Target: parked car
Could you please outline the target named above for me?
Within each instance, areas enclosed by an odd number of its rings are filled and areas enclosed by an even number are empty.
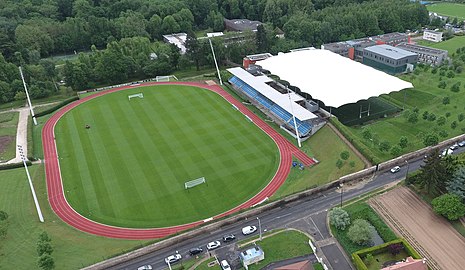
[[[450,150],[455,150],[459,148],[459,145],[456,143],[449,147]]]
[[[400,166],[396,166],[390,169],[391,174],[392,173],[396,173],[400,171],[401,170]]]
[[[165,257],[165,262],[168,264],[172,264],[178,262],[180,259],[181,261],[182,256],[181,255],[177,253],[177,254],[172,255],[166,258]]]
[[[214,241],[212,242],[211,242],[207,244],[207,248],[208,250],[212,250],[217,248],[222,244],[218,241]]]
[[[464,147],[465,145],[465,141],[462,141],[458,143],[459,148],[460,147]]]
[[[235,236],[234,234],[231,234],[223,236],[223,242],[229,242],[235,240]]]
[[[143,265],[145,266],[138,267],[137,270],[152,270],[152,266],[150,265]]]
[[[242,227],[242,231],[243,235],[248,235],[253,233],[257,230],[256,226],[247,226],[243,228]]]
[[[194,247],[196,248],[192,248],[189,250],[189,254],[191,255],[194,255],[199,254],[203,252],[203,249],[200,247]]]
[[[441,154],[442,157],[446,157],[445,156],[453,154],[453,150],[452,150],[449,148],[445,149],[444,149]]]
[[[224,270],[231,270],[229,263],[225,260],[222,260],[220,264],[221,264],[221,268]]]

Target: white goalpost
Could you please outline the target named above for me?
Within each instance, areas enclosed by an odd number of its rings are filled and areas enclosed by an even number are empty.
[[[133,98],[144,98],[143,93],[139,93],[137,94],[133,94],[128,96],[128,99],[131,100]]]
[[[204,183],[206,183],[206,181],[205,177],[202,177],[200,178],[186,182],[185,183],[185,187],[186,191],[188,189]]]

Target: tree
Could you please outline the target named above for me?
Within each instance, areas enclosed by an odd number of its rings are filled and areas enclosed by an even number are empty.
[[[180,30],[180,26],[176,21],[172,15],[167,15],[163,20],[161,28],[162,28],[162,33],[165,34],[178,33]]]
[[[439,139],[437,135],[433,133],[429,133],[424,137],[423,142],[425,146],[430,146],[437,145],[439,141]]]
[[[39,236],[39,242],[51,242],[51,239],[45,231],[43,231]]]
[[[358,245],[365,245],[369,244],[372,240],[373,236],[373,229],[369,222],[363,219],[356,219],[352,224],[349,229],[347,235],[352,242]]]
[[[408,138],[405,136],[401,136],[399,142],[399,146],[403,149],[405,149],[408,145]]]
[[[465,201],[465,167],[462,166],[456,171],[451,179],[447,182],[446,189],[448,193],[457,195],[462,201]]]
[[[421,166],[420,173],[418,177],[418,183],[422,189],[423,187],[427,193],[433,196],[437,196],[444,190],[445,184],[447,181],[447,170],[441,158],[438,149],[432,151],[425,161],[424,165]]]
[[[37,252],[39,257],[45,254],[51,255],[53,252],[53,247],[52,247],[50,242],[39,241],[37,245]]]
[[[396,255],[400,253],[404,248],[403,244],[399,243],[394,243],[396,244],[392,244],[388,246],[388,248],[389,252],[393,255]]]
[[[443,126],[446,122],[446,118],[443,116],[442,116],[438,118],[437,121],[437,125],[439,126]]]
[[[465,206],[461,200],[460,197],[454,194],[445,194],[433,199],[432,204],[433,209],[436,213],[441,215],[445,217],[449,220],[457,220],[465,215]]]
[[[379,150],[383,152],[385,152],[389,151],[389,150],[391,147],[390,143],[387,141],[382,141],[379,146]]]
[[[342,160],[340,159],[339,158],[336,162],[336,166],[339,170],[340,169],[342,168],[344,164]]]
[[[8,219],[8,215],[5,211],[1,211],[0,209],[0,221],[4,221],[4,220]]]
[[[362,133],[362,137],[366,140],[368,140],[372,139],[372,134],[370,130],[368,129],[363,129]]]
[[[200,45],[195,34],[192,31],[187,33],[186,41],[185,43],[187,56],[195,63],[197,71],[201,68],[200,67],[201,54]]]
[[[350,219],[349,215],[346,211],[339,207],[335,207],[337,208],[332,209],[329,214],[330,223],[338,229],[341,230],[345,230],[350,224]]]
[[[392,147],[390,153],[391,151],[391,155],[396,156],[400,155],[401,151],[400,147],[396,145]]]
[[[172,67],[176,69],[178,68],[178,65],[180,57],[181,57],[180,50],[176,45],[172,44],[170,44],[169,58],[169,62]]]
[[[44,270],[51,270],[55,268],[55,265],[53,257],[52,258],[49,254],[45,254],[41,256],[40,256],[38,260],[38,266]]]
[[[409,114],[408,117],[408,122],[410,123],[414,123],[418,122],[418,113],[413,112]]]
[[[258,52],[265,52],[269,51],[269,46],[267,38],[267,34],[265,28],[263,24],[262,24],[257,27],[256,37],[257,47]]]
[[[346,151],[341,152],[340,155],[341,159],[344,160],[348,160],[350,156],[349,151],[346,150]]]

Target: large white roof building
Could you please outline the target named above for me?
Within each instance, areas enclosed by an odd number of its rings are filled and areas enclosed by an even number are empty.
[[[360,63],[349,59],[327,50],[311,49],[286,53],[282,53],[264,60],[256,62],[257,65],[295,86],[299,88],[303,92],[310,94],[312,98],[320,100],[325,103],[326,106],[339,107],[345,104],[352,103],[372,97],[408,88],[413,88],[412,84]]]

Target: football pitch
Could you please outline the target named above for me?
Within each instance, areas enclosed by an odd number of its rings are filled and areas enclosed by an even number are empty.
[[[251,198],[266,186],[277,170],[279,161],[278,149],[273,140],[216,93],[198,87],[174,85],[159,85],[142,87],[111,93],[88,101],[71,110],[60,119],[55,128],[55,133],[65,196],[70,205],[81,215],[97,222],[121,227],[142,228],[164,227],[188,223],[205,219],[229,210]],[[185,190],[183,183],[204,176],[207,183]],[[129,102],[128,95],[142,93],[144,98],[132,98]]]

